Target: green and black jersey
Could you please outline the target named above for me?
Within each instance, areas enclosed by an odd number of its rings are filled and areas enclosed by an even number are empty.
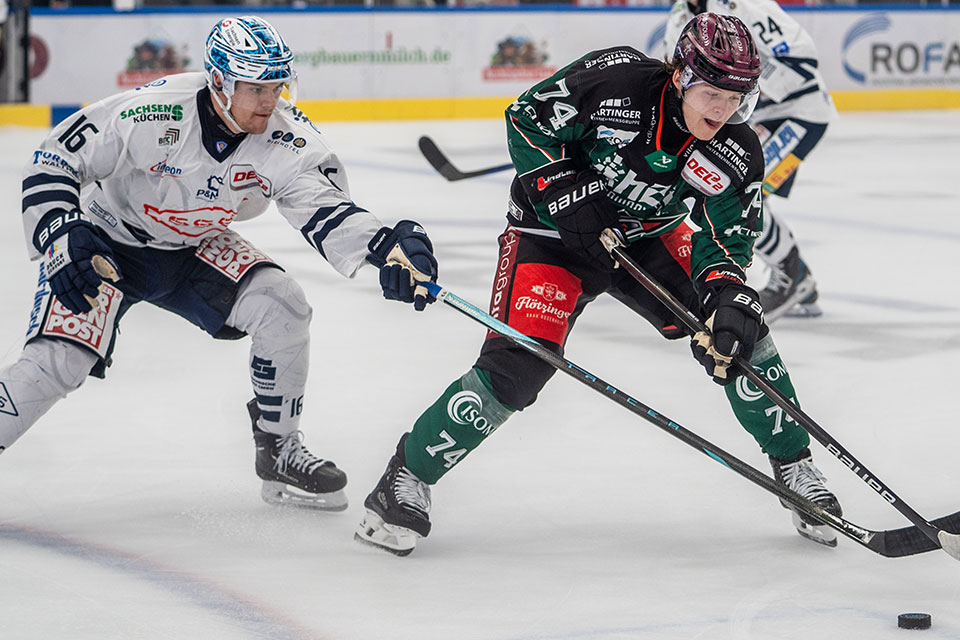
[[[542,201],[542,190],[552,181],[590,168],[605,179],[606,197],[618,208],[628,241],[665,234],[688,217],[695,231],[692,238],[691,276],[694,281],[710,267],[734,268],[742,274],[752,259],[753,244],[761,229],[761,189],[764,167],[762,150],[756,134],[745,124],[723,126],[710,142],[694,138],[684,125],[680,100],[662,63],[626,46],[591,52],[525,92],[506,111],[508,146],[517,174],[511,189],[511,223],[517,227],[543,231],[556,228]]]

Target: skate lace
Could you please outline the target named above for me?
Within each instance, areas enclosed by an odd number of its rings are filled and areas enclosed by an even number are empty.
[[[786,463],[781,465],[781,473],[784,483],[791,489],[802,496],[814,502],[833,497],[831,493],[824,485],[827,479],[809,459],[802,459],[793,463]]]
[[[303,435],[301,431],[295,431],[278,439],[279,448],[274,468],[280,473],[284,473],[290,467],[306,474],[310,474],[326,461],[314,455],[302,445]]]
[[[794,279],[784,271],[773,266],[770,273],[769,279],[765,287],[770,293],[778,293],[782,291],[788,291],[794,283]]]
[[[405,467],[401,467],[398,471],[393,486],[394,495],[399,504],[415,509],[425,514],[429,513],[431,506],[430,488]]]

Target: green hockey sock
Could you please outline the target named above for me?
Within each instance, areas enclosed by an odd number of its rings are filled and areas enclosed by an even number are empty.
[[[514,411],[497,400],[490,388],[489,374],[481,369],[473,368],[459,379],[453,382],[444,392],[417,420],[404,448],[407,468],[425,483],[434,484],[448,471],[501,425]]]
[[[794,420],[743,376],[739,376],[734,383],[725,387],[726,394],[734,413],[741,424],[758,442],[765,453],[781,460],[793,460],[809,443],[809,435]],[[769,334],[757,344],[750,364],[774,387],[799,407],[799,403],[795,396],[795,391],[785,366],[770,335]]]

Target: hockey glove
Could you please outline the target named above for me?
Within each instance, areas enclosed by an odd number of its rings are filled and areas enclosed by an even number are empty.
[[[437,261],[433,254],[432,244],[423,228],[416,222],[404,220],[397,223],[393,229],[382,227],[368,244],[369,254],[366,259],[380,269],[380,283],[385,299],[412,303],[417,311],[421,311],[434,300],[420,282],[435,282],[438,276]]]
[[[34,244],[43,256],[45,273],[53,293],[64,306],[75,314],[84,314],[96,307],[99,288],[106,278],[116,282],[120,276],[112,251],[100,238],[96,228],[80,210],[55,210],[48,213],[40,222],[34,236]]]
[[[707,319],[706,324],[711,333],[699,332],[694,335],[691,345],[694,357],[702,364],[717,384],[726,385],[733,381],[740,373],[732,364],[733,357],[738,356],[749,362],[758,338],[762,321],[762,309],[757,292],[745,285],[722,279],[721,283],[704,285],[701,289],[701,307]]]
[[[599,238],[604,229],[618,227],[619,216],[616,208],[605,196],[605,189],[602,178],[590,169],[579,173],[574,180],[563,180],[547,189],[542,199],[556,226],[564,246],[582,254],[594,265],[606,271],[612,271],[617,265]]]

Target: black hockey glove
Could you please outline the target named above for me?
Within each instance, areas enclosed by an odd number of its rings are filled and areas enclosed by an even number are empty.
[[[84,314],[96,307],[99,288],[106,278],[116,282],[121,276],[111,249],[100,239],[96,228],[80,210],[54,210],[45,215],[36,229],[33,242],[44,258],[44,270],[52,291],[62,305],[75,314]]]
[[[435,300],[419,282],[435,282],[438,275],[437,261],[433,254],[432,244],[423,228],[416,222],[404,220],[397,223],[393,229],[382,227],[368,244],[369,254],[366,259],[380,269],[380,283],[385,299],[412,303],[417,311],[422,311],[427,305]]]
[[[612,271],[617,264],[600,240],[601,232],[607,228],[618,228],[619,216],[616,208],[605,196],[605,188],[602,178],[592,170],[581,171],[573,180],[562,180],[548,188],[543,195],[543,201],[557,227],[561,240],[566,247],[584,254],[591,263],[605,271]]]
[[[692,338],[691,347],[694,357],[703,365],[716,384],[727,385],[741,373],[732,363],[733,356],[739,356],[749,363],[758,338],[762,321],[762,309],[758,293],[735,278],[720,277],[709,279],[700,288],[700,302],[703,315],[708,318],[706,324],[712,333],[699,332]]]

